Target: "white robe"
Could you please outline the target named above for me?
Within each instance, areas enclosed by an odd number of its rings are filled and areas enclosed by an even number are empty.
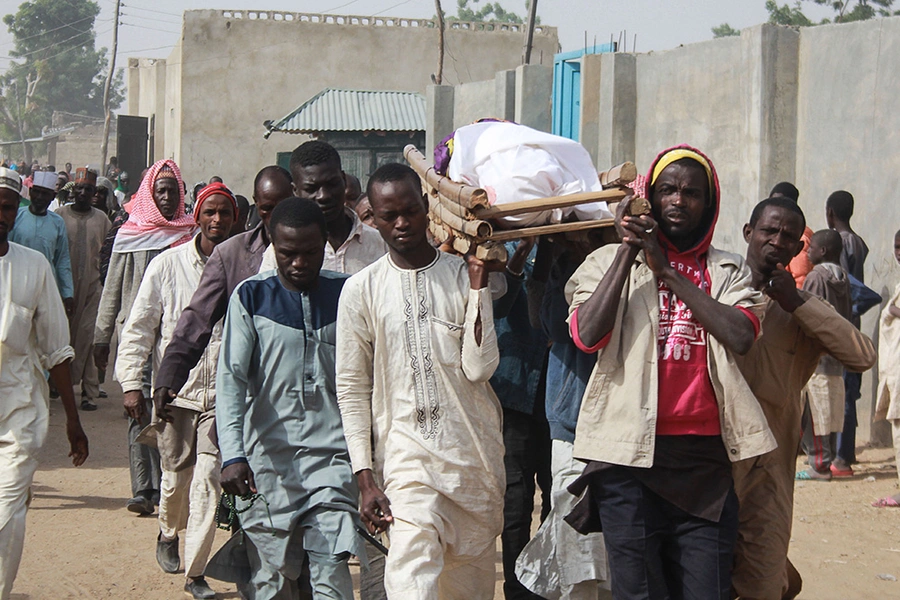
[[[875,419],[900,420],[900,367],[900,319],[890,314],[890,307],[900,308],[900,285],[898,285],[891,298],[882,311],[880,323],[879,336],[878,377],[877,401],[875,415]]]
[[[10,242],[8,253],[0,258],[0,482],[0,548],[0,598],[8,597],[21,557],[27,498],[37,464],[37,455],[46,438],[49,418],[48,386],[43,372],[75,356],[69,342],[69,328],[51,265],[43,255],[35,251]]]
[[[337,338],[337,391],[353,472],[372,468],[390,502],[395,522],[435,533],[446,568],[482,557],[501,531],[505,477],[500,405],[488,382],[499,361],[490,289],[471,290],[465,261],[440,252],[432,263],[418,270],[399,269],[387,255],[348,280],[340,297]],[[384,580],[389,588],[392,566],[402,560],[394,538]],[[474,326],[480,315],[482,326],[481,344],[475,341]]]

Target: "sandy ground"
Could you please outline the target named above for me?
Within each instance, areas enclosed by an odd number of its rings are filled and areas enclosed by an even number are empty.
[[[91,454],[86,465],[75,470],[67,459],[63,412],[58,400],[53,402],[50,435],[33,487],[34,497],[29,513],[25,552],[12,596],[15,600],[60,598],[135,599],[157,600],[184,597],[182,575],[164,575],[155,563],[154,551],[157,529],[155,517],[137,517],[123,509],[130,492],[126,444],[126,425],[117,386],[106,384],[111,399],[101,401],[100,411],[81,414],[90,442]],[[900,598],[900,509],[875,509],[868,504],[877,497],[897,493],[898,481],[891,449],[863,449],[854,479],[828,482],[802,482],[797,484],[791,557],[805,579],[803,598],[826,600]],[[222,599],[238,597],[231,585],[209,581]],[[497,598],[502,598],[499,556]],[[219,532],[222,543],[228,534]]]

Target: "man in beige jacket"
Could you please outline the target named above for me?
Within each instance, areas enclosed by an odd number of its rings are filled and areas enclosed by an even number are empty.
[[[156,553],[157,561],[164,572],[175,573],[179,570],[178,532],[185,528],[185,590],[195,598],[212,598],[216,596],[206,583],[203,575],[215,535],[215,513],[220,490],[219,475],[221,464],[215,433],[216,374],[223,325],[216,323],[210,343],[199,363],[191,370],[187,383],[170,403],[155,405],[157,441],[162,473],[160,490],[159,521],[160,530]],[[194,214],[201,232],[190,242],[163,252],[150,263],[142,280],[129,316],[122,329],[116,364],[116,377],[122,384],[130,417],[139,421],[143,419],[142,409],[145,405],[142,388],[144,365],[152,353],[154,360],[154,379],[165,350],[174,333],[180,316],[195,292],[208,257],[216,246],[227,239],[237,214],[237,206],[233,194],[222,184],[210,184],[199,192]]]
[[[736,593],[742,599],[776,600],[796,597],[802,583],[799,575],[786,557],[791,533],[795,466],[800,441],[802,412],[801,391],[815,371],[821,356],[829,353],[851,371],[864,371],[874,366],[876,355],[872,342],[824,301],[796,288],[794,280],[785,267],[802,249],[801,236],[805,227],[805,217],[797,204],[785,198],[768,198],[757,205],[743,231],[748,246],[746,264],[751,268],[753,288],[766,293],[767,303],[762,324],[762,334],[747,354],[736,357],[739,366],[762,408],[778,443],[777,449],[760,456],[736,463],[733,470],[736,490],[740,502],[738,535],[732,584]]]

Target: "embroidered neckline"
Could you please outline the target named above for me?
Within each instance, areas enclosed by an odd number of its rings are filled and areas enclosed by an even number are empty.
[[[386,254],[388,262],[393,268],[401,272],[410,273],[422,272],[431,268],[439,261],[443,253],[439,250],[436,249],[436,254],[434,259],[429,264],[417,269],[406,269],[398,266],[393,260],[389,252]]]

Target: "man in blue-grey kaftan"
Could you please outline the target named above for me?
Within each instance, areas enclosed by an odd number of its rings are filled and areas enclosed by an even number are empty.
[[[308,557],[314,598],[354,598],[347,560],[350,554],[366,556],[358,535],[357,488],[350,464],[335,393],[335,346],[337,303],[346,275],[321,270],[326,237],[323,213],[313,201],[292,198],[282,201],[273,213],[269,227],[279,269],[260,273],[239,285],[231,297],[225,322],[217,381],[217,426],[223,461],[222,483],[224,490],[240,495],[258,491],[269,504],[257,500],[240,520],[249,540],[252,578],[249,594],[253,599],[296,598],[304,550]]]

